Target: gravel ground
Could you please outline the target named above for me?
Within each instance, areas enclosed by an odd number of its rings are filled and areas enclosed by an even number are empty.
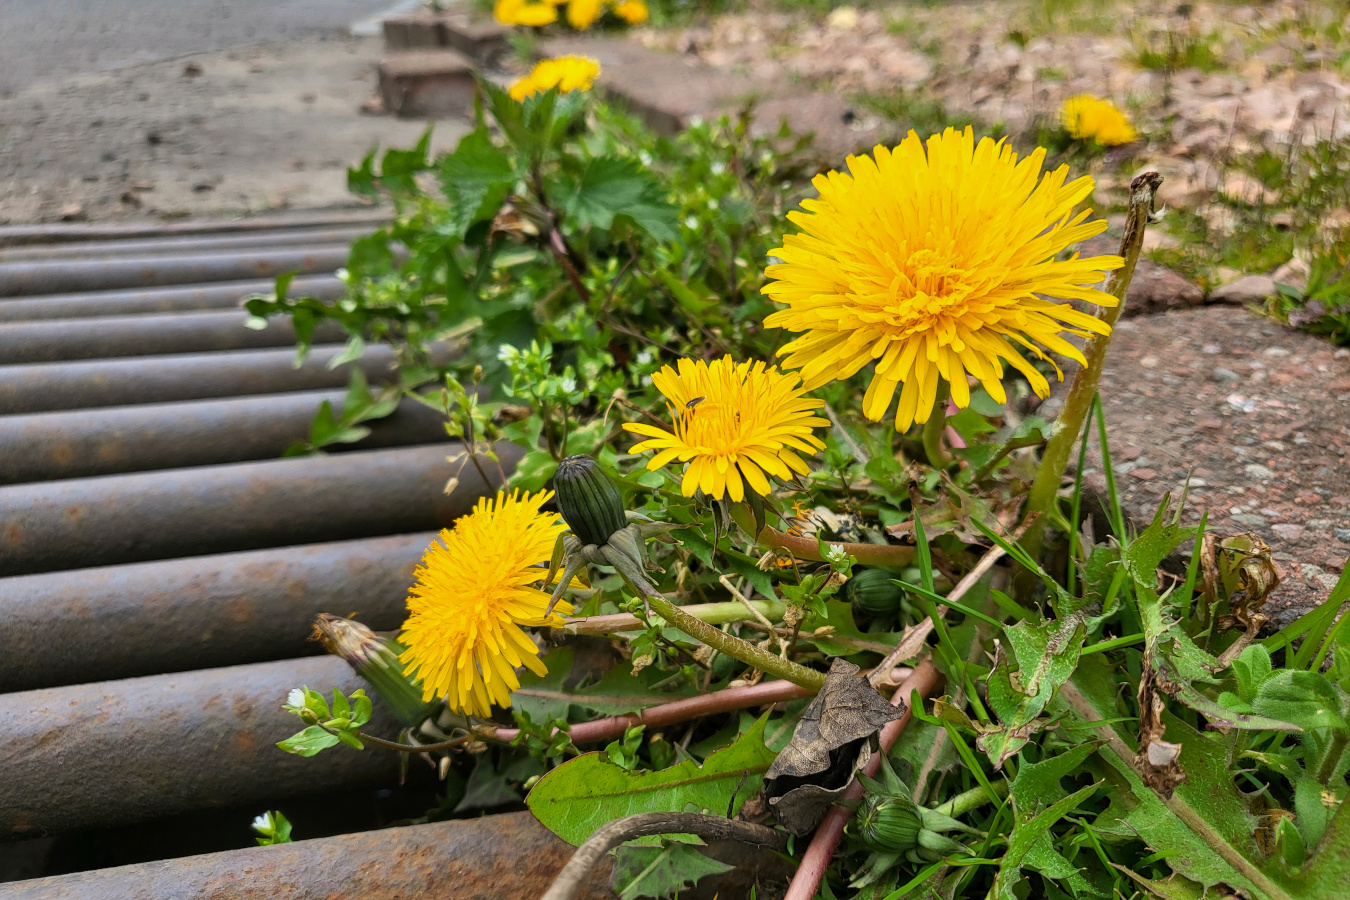
[[[378,38],[314,37],[272,44],[200,54],[30,85],[0,100],[0,222],[119,219],[151,216],[163,218],[351,205],[344,172],[374,145],[412,147],[428,122],[360,115],[359,106],[374,93],[381,42]],[[459,120],[437,122],[433,150],[451,149],[468,126]]]
[[[1124,320],[1116,328],[1101,386],[1118,486],[1128,515],[1146,525],[1167,491],[1178,499],[1189,474],[1190,492],[1185,521],[1193,525],[1207,509],[1210,529],[1218,538],[1249,531],[1269,543],[1284,582],[1266,606],[1281,625],[1325,599],[1350,554],[1350,349],[1338,349],[1317,338],[1261,319],[1240,308],[1212,306]],[[1095,445],[1083,473],[1088,484],[1100,493],[1106,485]]]

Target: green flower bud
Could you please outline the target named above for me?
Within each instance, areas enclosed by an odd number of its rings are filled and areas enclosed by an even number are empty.
[[[873,850],[889,853],[905,853],[919,846],[922,823],[919,810],[912,802],[902,797],[890,797],[882,795],[869,795],[858,812],[857,819],[861,839]]]
[[[858,569],[848,583],[847,591],[849,598],[859,612],[872,617],[893,617],[899,612],[904,595],[904,590],[891,582],[895,576],[889,571],[878,568]]]
[[[559,464],[554,477],[554,486],[560,511],[567,524],[583,545],[604,546],[614,533],[626,527],[627,520],[623,502],[617,487],[592,458],[584,455],[575,455],[565,459]]]
[[[341,657],[373,687],[380,699],[386,703],[403,725],[410,727],[419,724],[436,710],[438,703],[423,701],[421,687],[405,674],[399,656],[406,649],[396,640],[379,636],[366,626],[356,621],[321,613],[314,622],[314,636],[330,654]]]

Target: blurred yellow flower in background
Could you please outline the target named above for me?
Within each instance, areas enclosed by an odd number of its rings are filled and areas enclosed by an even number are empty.
[[[528,74],[512,84],[509,90],[510,96],[518,101],[537,93],[541,93],[557,86],[562,93],[577,90],[589,90],[601,71],[599,63],[589,57],[569,55],[540,61]]]
[[[570,0],[567,5],[566,16],[567,23],[577,30],[584,31],[590,28],[602,15],[604,11],[604,0]]]
[[[826,445],[812,433],[812,428],[830,424],[813,413],[824,405],[822,401],[806,397],[797,374],[786,374],[761,362],[736,364],[729,355],[711,362],[680,359],[677,371],[667,365],[652,376],[653,383],[669,401],[668,410],[673,422],[672,432],[645,423],[626,423],[624,429],[649,438],[634,446],[630,452],[659,451],[646,467],[654,471],[674,460],[687,463],[681,489],[686,498],[701,489],[706,496],[720,500],[726,495],[738,502],[744,499],[746,487],[763,497],[771,492],[766,473],[787,481],[795,474],[807,475],[809,468],[796,451],[811,455]]]
[[[1085,94],[1069,98],[1062,104],[1060,113],[1061,121],[1070,136],[1076,139],[1091,139],[1102,145],[1115,146],[1129,143],[1137,139],[1138,135],[1125,114],[1110,101]]]
[[[485,717],[491,714],[491,705],[511,706],[510,692],[520,687],[514,668],[522,665],[538,675],[548,674],[535,643],[521,626],[562,625],[560,615],[543,616],[550,596],[532,585],[545,579],[548,570],[538,567],[550,559],[556,539],[566,529],[558,514],[542,512],[540,507],[554,495],[548,491],[532,495],[501,491],[494,499],[480,498],[472,512],[458,519],[452,529],[443,530],[423,557],[408,598],[409,615],[399,639],[408,648],[400,657],[407,675],[421,681],[424,700],[443,696],[452,710]],[[559,601],[554,611],[570,615],[571,604]]]
[[[1124,262],[1117,256],[1055,261],[1057,253],[1106,229],[1105,220],[1088,221],[1091,210],[1073,211],[1092,191],[1093,179],[1084,176],[1066,184],[1067,165],[1042,176],[1045,151],[1039,148],[1022,161],[1007,144],[949,129],[923,143],[913,131],[893,151],[879,145],[872,156],[849,156],[847,174],[835,170],[813,180],[820,196],[787,215],[801,232],[784,236],[783,247],[769,252],[782,262],[767,267],[764,293],[786,307],[767,316],[765,324],[801,334],[778,351],[785,368],[800,369],[806,389],[850,377],[869,364],[876,366],[862,404],[869,420],[880,421],[900,386],[894,426],[902,432],[929,418],[941,379],[947,381],[957,407],[969,404],[968,374],[975,376],[997,402],[1005,402],[1003,361],[1020,370],[1040,396],[1048,396],[1049,384],[1014,344],[1046,359],[1037,344],[1082,363],[1082,353],[1059,334],[1106,334],[1110,327],[1095,317],[1051,298],[1115,306],[1118,300],[1094,286]]]
[[[649,18],[649,9],[647,3],[642,0],[621,0],[613,8],[614,13],[630,25],[640,25],[646,23]]]

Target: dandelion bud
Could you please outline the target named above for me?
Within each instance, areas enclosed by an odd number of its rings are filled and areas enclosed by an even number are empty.
[[[918,808],[910,801],[902,797],[869,796],[859,810],[857,821],[861,838],[873,850],[889,853],[904,853],[918,847],[923,825]]]
[[[892,583],[893,575],[884,569],[868,568],[857,571],[847,586],[848,596],[858,611],[872,617],[892,617],[899,611],[904,595],[903,589]]]
[[[561,513],[568,526],[583,545],[604,546],[613,535],[628,525],[623,502],[617,487],[592,458],[583,454],[565,458],[559,465],[554,477],[554,488]]]
[[[374,688],[379,697],[388,705],[403,725],[413,726],[423,721],[436,709],[438,703],[422,701],[422,688],[405,675],[399,657],[405,648],[395,640],[381,637],[358,621],[321,613],[314,622],[314,636],[330,654],[341,657]]]

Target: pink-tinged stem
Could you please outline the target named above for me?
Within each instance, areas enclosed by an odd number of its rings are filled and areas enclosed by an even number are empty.
[[[845,826],[854,814],[854,809],[839,805],[833,805],[817,829],[790,884],[784,900],[812,900],[842,838]],[[935,693],[944,678],[933,665],[930,659],[925,659],[914,670],[910,676],[897,690],[891,702],[895,705],[907,701],[915,691],[924,699]],[[880,764],[881,755],[888,752],[912,718],[908,710],[903,717],[887,724],[879,734],[880,753],[874,756],[862,770],[870,777],[875,777]],[[844,802],[856,804],[863,796],[864,788],[856,778],[850,785],[844,797]]]
[[[948,442],[950,446],[956,449],[966,449],[968,446],[953,426],[947,425],[945,433]],[[946,411],[948,418],[958,413],[959,409],[953,400],[949,399],[947,403],[947,409]]]
[[[703,716],[763,705],[767,705],[815,696],[816,692],[784,680],[773,680],[745,686],[729,688],[652,707],[635,714],[610,717],[573,725],[569,733],[573,744],[610,740],[622,736],[629,727],[640,724],[653,728],[687,721]],[[519,729],[499,727],[494,735],[497,740],[509,742],[519,734]],[[886,681],[909,676],[909,670],[895,667]]]

